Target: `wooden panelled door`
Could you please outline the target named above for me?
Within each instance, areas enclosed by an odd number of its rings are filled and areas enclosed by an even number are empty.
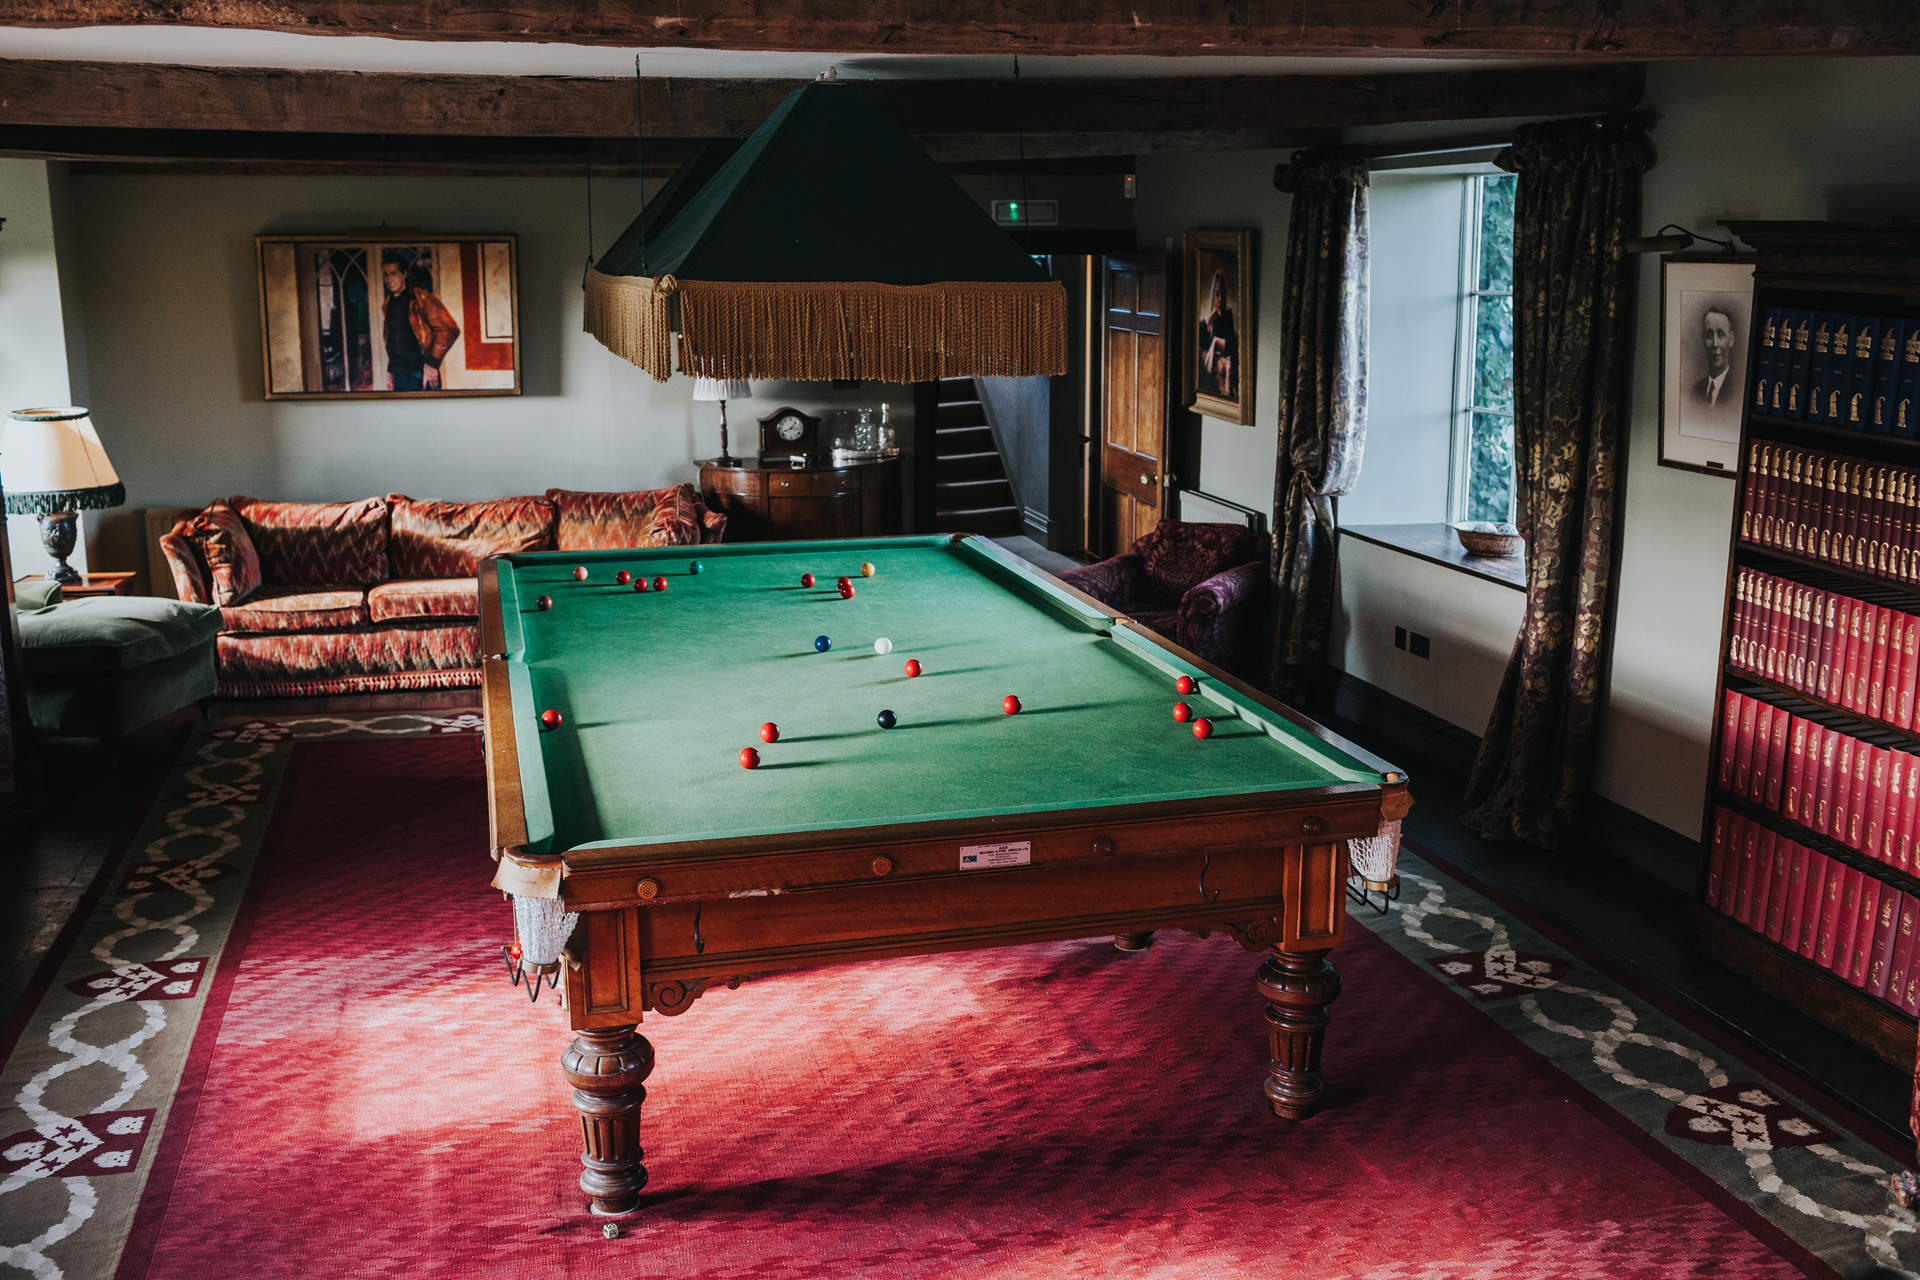
[[[1109,556],[1126,550],[1138,538],[1157,526],[1165,509],[1168,396],[1171,369],[1168,301],[1170,296],[1167,254],[1130,253],[1105,256],[1105,376],[1100,457],[1100,555]]]

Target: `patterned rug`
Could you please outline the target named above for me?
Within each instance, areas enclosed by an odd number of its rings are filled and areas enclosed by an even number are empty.
[[[1505,1277],[1830,1276],[1870,1258],[1898,1269],[1920,1265],[1916,1220],[1883,1190],[1900,1148],[1794,1079],[1753,1062],[1459,877],[1408,854],[1403,899],[1385,916],[1362,912],[1337,960],[1346,981],[1326,1043],[1329,1109],[1294,1126],[1263,1108],[1264,1039],[1251,957],[1225,939],[1163,933],[1139,955],[1094,940],[852,965],[760,980],[645,1025],[658,1054],[642,1128],[652,1180],[645,1210],[609,1240],[576,1191],[578,1130],[555,1061],[568,1036],[551,995],[531,1006],[498,967],[509,915],[488,881],[478,720],[467,714],[233,722],[200,730],[71,949],[0,1047],[0,1275],[168,1280],[328,1276],[669,1277]]]

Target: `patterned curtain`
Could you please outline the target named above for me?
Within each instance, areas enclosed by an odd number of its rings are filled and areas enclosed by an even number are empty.
[[[1272,516],[1274,535],[1270,557],[1274,612],[1268,667],[1270,689],[1287,701],[1310,702],[1323,675],[1332,621],[1335,529],[1332,499],[1351,490],[1359,475],[1365,434],[1368,327],[1368,169],[1357,147],[1333,147],[1298,152],[1275,173],[1275,187],[1292,195],[1280,332],[1279,432]]]
[[[1555,849],[1576,820],[1589,773],[1606,658],[1620,446],[1632,338],[1633,286],[1638,260],[1621,254],[1621,241],[1637,233],[1642,172],[1653,162],[1642,115],[1626,114],[1524,126],[1497,162],[1518,174],[1514,235],[1514,304],[1515,478],[1517,522],[1526,539],[1527,601],[1524,619],[1468,785],[1466,823],[1486,836]]]

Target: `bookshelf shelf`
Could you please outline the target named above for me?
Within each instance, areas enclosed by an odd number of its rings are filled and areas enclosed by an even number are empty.
[[[1884,433],[1864,432],[1850,428],[1753,412],[1749,414],[1753,437],[1822,451],[1845,454],[1874,462],[1910,465],[1920,465],[1920,439],[1899,437]]]
[[[1920,879],[1811,830],[1741,795],[1716,787],[1712,790],[1714,803],[1823,854],[1833,860],[1855,868],[1907,893],[1920,894]]]
[[[1884,602],[1905,612],[1920,613],[1920,584],[1908,584],[1897,579],[1882,576],[1804,556],[1738,538],[1737,529],[1734,550],[1737,558],[1757,556],[1834,575],[1850,583],[1880,588],[1901,598],[1899,605],[1890,600]],[[1859,595],[1857,591],[1849,590],[1850,594]]]
[[[1728,662],[1724,669],[1724,677],[1729,686],[1737,683],[1755,686],[1773,694],[1764,700],[1803,716],[1812,711],[1822,712],[1821,722],[1829,726],[1846,728],[1855,736],[1870,740],[1885,738],[1879,745],[1891,745],[1920,757],[1920,731],[1903,729],[1887,722],[1869,717]],[[1846,722],[1838,726],[1832,722],[1836,719]]]

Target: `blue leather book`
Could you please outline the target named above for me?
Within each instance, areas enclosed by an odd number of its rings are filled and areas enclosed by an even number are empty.
[[[1846,398],[1850,385],[1849,365],[1855,316],[1834,312],[1829,318],[1830,354],[1828,374],[1821,392],[1817,397],[1820,420],[1842,426],[1847,425]],[[1816,406],[1809,405],[1809,417]]]
[[[1876,377],[1877,354],[1882,321],[1879,317],[1855,316],[1845,407],[1847,427],[1864,431],[1872,430],[1872,401]]]
[[[1920,404],[1916,404],[1916,396],[1920,396],[1920,321],[1909,322],[1899,361],[1899,373],[1892,414],[1894,435],[1909,438],[1920,436]]]
[[[1787,385],[1791,376],[1793,334],[1798,313],[1792,308],[1781,308],[1780,321],[1776,334],[1775,356],[1770,386],[1767,392],[1768,402],[1766,411],[1777,416],[1785,416],[1788,397]]]
[[[1832,364],[1830,335],[1841,318],[1833,313],[1815,312],[1811,314],[1811,342],[1804,416],[1810,421],[1824,421],[1827,416],[1827,391],[1830,385]]]
[[[1903,347],[1909,322],[1892,317],[1883,321],[1877,347],[1874,365],[1874,385],[1871,430],[1891,434],[1894,423],[1894,409],[1900,365],[1899,357]]]
[[[1765,309],[1763,323],[1761,327],[1753,380],[1754,386],[1751,409],[1757,412],[1768,413],[1772,389],[1776,335],[1781,325],[1782,308],[1770,307]]]
[[[1797,419],[1805,417],[1808,381],[1811,333],[1814,313],[1806,310],[1796,310],[1793,314],[1793,331],[1792,351],[1789,371],[1783,383],[1784,390],[1782,412],[1785,416]]]

